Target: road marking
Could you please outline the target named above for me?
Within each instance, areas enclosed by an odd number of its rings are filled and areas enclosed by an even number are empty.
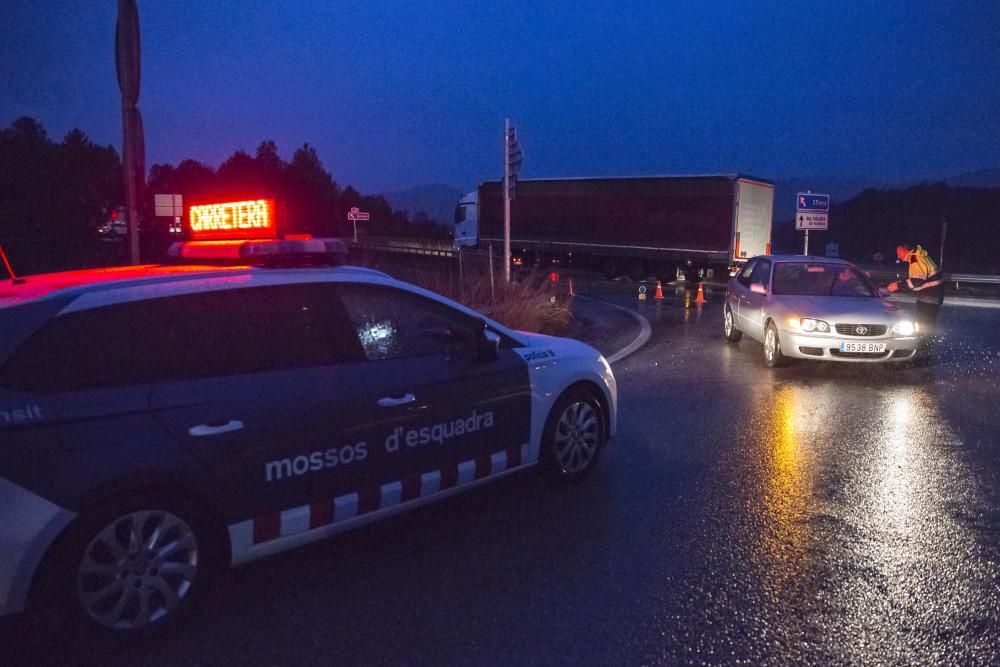
[[[636,338],[628,345],[615,353],[606,357],[609,364],[615,363],[621,360],[635,352],[644,346],[651,336],[651,326],[648,320],[643,316],[627,308],[601,300],[583,296],[578,294],[573,297],[600,303],[612,307],[627,313],[636,319],[640,326],[640,332]]]

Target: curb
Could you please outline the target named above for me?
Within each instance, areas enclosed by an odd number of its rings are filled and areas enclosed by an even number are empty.
[[[625,312],[637,320],[640,326],[640,332],[636,338],[626,346],[613,354],[606,357],[609,364],[613,364],[621,360],[642,348],[648,341],[651,335],[651,326],[648,320],[643,316],[629,309],[619,305],[577,294],[574,298],[586,300],[602,304]]]

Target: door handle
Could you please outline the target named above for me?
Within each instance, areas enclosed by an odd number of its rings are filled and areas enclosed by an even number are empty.
[[[415,396],[411,393],[408,393],[399,397],[383,397],[377,401],[377,405],[381,407],[392,407],[399,406],[411,403],[416,400]]]
[[[224,424],[217,424],[213,425],[203,424],[191,427],[187,430],[190,436],[200,437],[221,434],[242,429],[244,425],[242,421],[236,420],[231,420]]]

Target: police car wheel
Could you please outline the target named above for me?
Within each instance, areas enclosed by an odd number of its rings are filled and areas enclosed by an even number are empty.
[[[727,342],[736,343],[742,338],[742,332],[737,329],[735,323],[735,319],[730,307],[727,305],[725,309],[724,318],[724,331]]]
[[[595,466],[606,439],[605,414],[600,402],[589,392],[582,390],[574,390],[559,399],[550,413],[543,436],[543,467],[551,476],[568,481],[581,479]]]
[[[221,560],[204,521],[195,513],[164,503],[136,498],[124,503],[117,503],[85,516],[56,547],[48,579],[44,584],[49,604],[62,614],[68,630],[80,630],[97,639],[116,639],[155,632],[181,614],[204,589],[209,573],[216,569]]]

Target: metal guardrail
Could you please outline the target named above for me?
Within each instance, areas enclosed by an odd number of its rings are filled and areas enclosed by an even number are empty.
[[[960,274],[946,274],[945,282],[954,282],[956,286],[960,283],[1000,284],[1000,276],[994,275]]]
[[[952,274],[945,274],[943,282],[958,285],[962,283],[993,285],[1000,285],[1000,275],[978,274],[965,274],[956,273]],[[873,269],[865,272],[873,279],[878,280],[893,281],[901,278],[905,279],[905,271],[898,272],[889,270],[879,269]]]
[[[382,241],[360,240],[351,247],[378,251],[441,257],[454,257],[458,251],[448,242],[437,243],[433,242],[408,241]]]

